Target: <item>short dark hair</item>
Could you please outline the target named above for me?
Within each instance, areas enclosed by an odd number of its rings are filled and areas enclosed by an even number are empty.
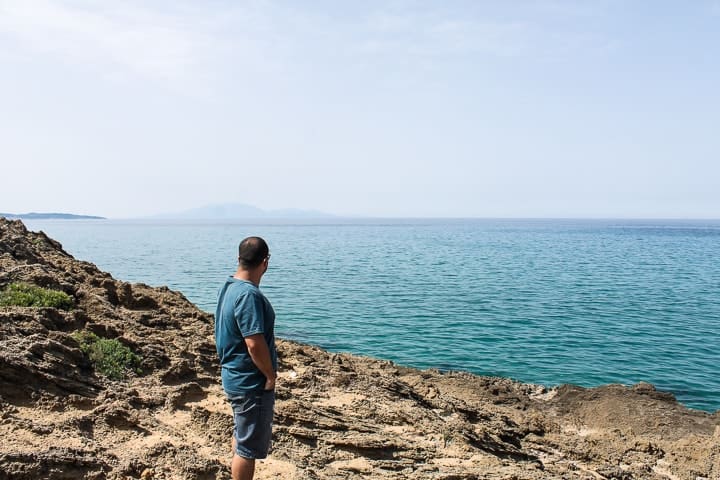
[[[254,268],[261,264],[269,255],[269,248],[265,240],[260,237],[251,236],[244,239],[240,242],[238,250],[238,260],[241,267],[245,269]]]

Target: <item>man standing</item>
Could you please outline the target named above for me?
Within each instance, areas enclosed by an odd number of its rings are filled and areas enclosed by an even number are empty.
[[[215,334],[216,346],[220,361],[223,387],[232,407],[234,416],[232,475],[232,480],[253,480],[256,459],[266,458],[270,447],[275,385],[277,373],[277,358],[274,335],[275,313],[270,303],[259,289],[261,278],[267,270],[270,257],[269,248],[261,237],[248,237],[239,244],[238,268],[233,276],[228,277],[219,294],[215,317]]]

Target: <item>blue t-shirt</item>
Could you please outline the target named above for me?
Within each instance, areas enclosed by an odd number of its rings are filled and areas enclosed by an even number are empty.
[[[215,317],[215,333],[216,347],[220,360],[223,389],[230,395],[264,389],[266,378],[253,362],[248,352],[244,337],[260,334],[264,336],[269,348],[273,369],[277,372],[277,355],[275,346],[274,331],[275,313],[270,303],[257,286],[250,282],[229,276],[219,293]]]

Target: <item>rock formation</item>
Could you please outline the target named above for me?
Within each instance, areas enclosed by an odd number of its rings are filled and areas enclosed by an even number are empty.
[[[593,389],[565,386],[552,389],[496,378],[404,368],[389,362],[327,351],[289,341],[279,341],[280,377],[278,381],[273,453],[258,465],[256,479],[692,479],[720,480],[720,412],[712,414],[688,409],[646,383],[630,387],[611,385]],[[200,311],[179,292],[119,281],[87,262],[76,260],[45,234],[27,231],[22,222],[0,219],[0,291],[12,283],[23,282],[68,293],[75,303],[71,309],[0,306],[0,479],[229,479],[231,416],[221,390],[213,339],[212,316]],[[130,372],[125,379],[111,380],[99,373],[72,333],[87,330],[103,338],[115,339],[141,356],[141,374]]]

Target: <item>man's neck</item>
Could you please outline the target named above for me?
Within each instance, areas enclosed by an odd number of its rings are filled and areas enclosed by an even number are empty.
[[[237,279],[248,281],[258,286],[259,286],[262,275],[256,271],[251,271],[240,268],[238,268],[233,277]]]

